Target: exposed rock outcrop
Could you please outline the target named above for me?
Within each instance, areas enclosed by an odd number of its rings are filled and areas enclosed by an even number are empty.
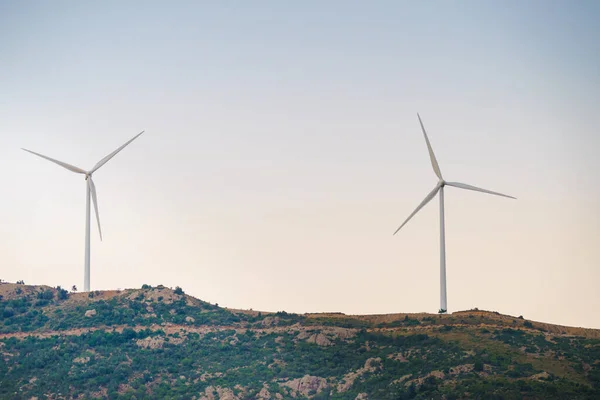
[[[208,386],[205,390],[204,394],[201,395],[199,399],[202,400],[239,400],[239,399],[230,388],[223,388],[219,386],[216,387],[212,386]]]
[[[317,394],[321,392],[329,387],[327,380],[321,377],[305,375],[304,377],[295,379],[280,383],[280,385],[288,388],[292,390],[292,396],[295,397],[299,395],[306,397],[312,396],[313,394]]]
[[[381,358],[368,358],[363,367],[353,372],[346,374],[343,378],[338,384],[336,390],[341,393],[348,391],[353,385],[356,380],[361,377],[367,373],[373,373],[382,368]]]
[[[257,399],[262,400],[269,400],[271,399],[271,395],[267,387],[265,386],[264,386],[257,395]]]
[[[162,348],[164,344],[164,338],[160,336],[156,336],[152,337],[147,337],[144,339],[140,339],[136,341],[137,346],[148,349],[155,349]]]

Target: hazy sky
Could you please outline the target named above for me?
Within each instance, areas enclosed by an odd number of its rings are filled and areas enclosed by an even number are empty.
[[[476,307],[553,323],[600,328],[600,24],[599,1],[292,1],[159,2],[139,1],[0,1],[0,278],[10,281],[83,288],[85,178],[20,150],[26,148],[87,169],[144,128],[146,132],[95,174],[104,242],[100,242],[95,221],[92,225],[91,289],[129,288],[149,284],[179,285],[189,294],[222,306],[293,312],[339,311],[349,313],[437,312],[439,305],[439,225],[437,200],[429,204],[395,236],[391,234],[437,183],[415,113],[420,112],[445,178],[513,195],[518,201],[452,188],[446,189],[447,276],[449,312]]]

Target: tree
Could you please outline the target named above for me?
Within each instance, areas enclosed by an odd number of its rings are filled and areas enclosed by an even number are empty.
[[[71,292],[77,292],[77,288],[76,285],[73,285],[71,290],[73,291]]]
[[[23,285],[25,284],[23,280],[20,280],[16,282],[16,284]]]
[[[175,290],[174,291],[175,294],[179,295],[183,295],[184,293],[184,291],[180,288],[182,287],[177,286]]]

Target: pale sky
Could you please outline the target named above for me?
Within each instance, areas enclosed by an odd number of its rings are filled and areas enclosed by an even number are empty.
[[[307,1],[43,2],[0,1],[0,279],[83,289],[85,178],[21,150],[21,146],[86,169],[143,129],[147,132],[95,173],[104,241],[100,243],[95,220],[92,224],[91,289],[137,288],[143,284],[180,286],[189,294],[226,307],[295,312],[339,311],[349,313],[437,312],[439,308],[439,224],[437,199],[430,203],[395,236],[391,235],[436,183],[416,114],[420,112],[445,178],[516,196],[514,200],[451,188],[445,190],[446,211],[448,306],[450,312],[476,307],[550,323],[600,328],[600,127],[600,3],[596,1]]]

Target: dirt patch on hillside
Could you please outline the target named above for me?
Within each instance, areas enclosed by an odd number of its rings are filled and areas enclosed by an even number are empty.
[[[51,287],[43,285],[39,286],[35,286],[2,282],[0,285],[0,294],[3,300],[12,300],[28,296],[32,297],[36,297],[38,293],[50,290],[56,295],[57,290]]]
[[[127,293],[134,291],[134,289],[128,289],[123,291],[119,290],[97,291],[86,292],[70,293],[69,296],[68,302],[76,303],[87,302],[92,302],[102,300],[106,301],[110,300],[115,297],[122,296]]]

